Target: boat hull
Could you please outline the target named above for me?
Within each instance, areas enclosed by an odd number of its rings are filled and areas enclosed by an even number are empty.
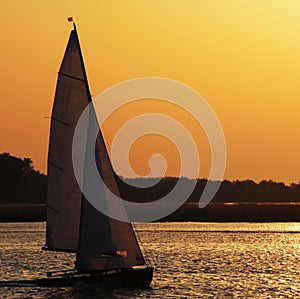
[[[76,272],[65,274],[58,275],[53,277],[49,277],[40,279],[37,279],[37,284],[40,286],[73,286],[78,287],[91,286],[91,285],[103,288],[129,288],[133,287],[144,288],[148,288],[152,280],[154,267],[146,266],[144,267],[136,267],[121,269],[113,270],[105,272],[101,271],[96,271],[85,273]]]

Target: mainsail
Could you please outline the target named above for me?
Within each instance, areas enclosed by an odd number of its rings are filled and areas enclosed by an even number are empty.
[[[52,115],[48,163],[48,187],[47,210],[47,228],[46,245],[49,250],[77,251],[76,269],[83,271],[93,270],[122,268],[145,264],[145,262],[132,227],[130,223],[114,220],[104,215],[92,206],[82,194],[74,175],[72,163],[72,142],[75,128],[81,114],[91,99],[83,61],[76,29],[74,24],[74,29],[71,33],[67,47],[59,73]],[[106,148],[101,131],[99,131],[96,143],[95,153],[99,172],[105,183],[114,194],[120,196],[115,176]],[[109,201],[110,193],[103,189],[99,195],[99,199]],[[89,134],[88,127],[82,137],[82,142],[86,143]],[[93,129],[98,129],[98,121]]]
[[[82,112],[89,102],[89,97],[86,88],[84,67],[81,62],[78,41],[75,30],[73,30],[70,35],[69,41],[66,50],[58,75],[57,85],[52,114],[48,158],[48,180],[47,203],[47,222],[46,245],[49,249],[72,251],[76,251],[78,242],[81,202],[82,194],[75,177],[72,164],[72,143],[74,131],[79,118]]]

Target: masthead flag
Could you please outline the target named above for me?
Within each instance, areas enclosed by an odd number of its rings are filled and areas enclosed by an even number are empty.
[[[73,22],[73,17],[69,17],[67,18],[68,22]]]

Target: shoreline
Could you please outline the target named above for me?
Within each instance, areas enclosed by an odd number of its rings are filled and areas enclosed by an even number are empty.
[[[187,203],[174,212],[170,215],[160,220],[160,222],[183,222],[187,221],[204,222],[300,222],[300,202],[262,202],[255,203],[251,202],[233,203],[227,202],[225,203],[211,203],[202,209],[198,209],[198,203]],[[0,222],[39,222],[46,221],[46,204],[31,204],[0,204]]]
[[[25,204],[0,204],[0,222],[37,222],[46,221],[46,204],[31,203]]]

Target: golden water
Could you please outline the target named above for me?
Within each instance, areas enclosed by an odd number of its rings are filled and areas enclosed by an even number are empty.
[[[7,283],[11,280],[30,279],[44,276],[45,272],[73,268],[74,255],[60,253],[40,251],[45,239],[45,223],[0,223],[0,298],[177,298],[300,298],[299,262],[300,258],[300,223],[163,223],[135,224],[138,234],[149,259],[153,262],[156,268],[151,288],[144,290],[118,290],[106,291],[95,288],[45,288]]]

